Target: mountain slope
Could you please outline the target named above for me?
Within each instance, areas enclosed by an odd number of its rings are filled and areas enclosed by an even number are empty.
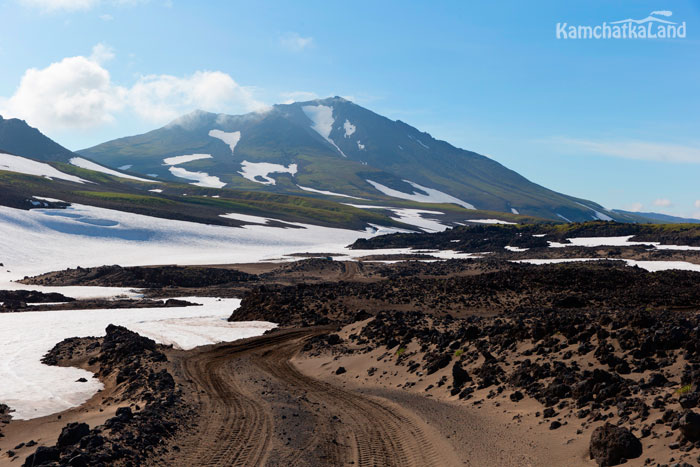
[[[357,197],[383,204],[404,200],[417,207],[424,202],[448,202],[464,207],[572,221],[599,219],[633,220],[635,216],[610,212],[594,202],[563,195],[531,182],[517,173],[484,156],[452,146],[400,121],[393,121],[344,99],[337,97],[327,99],[274,106],[266,112],[234,116],[197,111],[182,117],[161,128],[145,134],[113,140],[78,152],[86,157],[112,167],[128,167],[133,171],[169,180],[199,182],[206,177],[211,186],[294,193],[313,193],[317,196]],[[168,164],[165,159],[191,155],[190,161]]]
[[[5,119],[0,115],[0,152],[16,154],[42,161],[47,161],[68,162],[69,159],[76,156],[73,152],[65,148],[44,135],[37,129],[29,126],[23,120],[15,119]]]
[[[430,209],[412,210],[412,201],[394,200],[393,207],[352,205],[351,198],[326,195],[307,187],[301,189],[287,180],[291,193],[259,190],[259,186],[273,185],[277,181],[262,171],[260,184],[254,173],[236,177],[256,190],[229,189],[215,177],[201,173],[189,184],[181,183],[182,179],[173,175],[174,182],[132,175],[124,172],[130,165],[115,170],[68,151],[21,120],[2,122],[8,123],[3,141],[10,147],[32,151],[35,156],[30,158],[0,150],[0,205],[23,209],[63,206],[67,203],[77,203],[164,218],[223,225],[263,224],[271,226],[283,223],[285,228],[296,228],[290,222],[363,231],[369,229],[396,228],[406,230],[442,230],[467,219],[496,218],[496,213],[466,210],[454,204],[436,204],[420,205]],[[235,149],[241,134],[216,130],[207,132],[205,141],[219,143],[229,152]],[[207,154],[192,154],[159,160],[158,169],[176,167],[175,174],[181,175],[179,165],[213,157]],[[500,218],[510,222],[538,222],[542,219],[503,213]],[[187,122],[181,119],[173,135],[184,133],[182,127],[188,128]],[[254,172],[270,165],[252,163],[247,168]],[[255,128],[261,131],[261,138],[270,130],[263,125]],[[307,143],[313,145],[313,138],[307,135]],[[46,198],[62,200],[57,204]]]

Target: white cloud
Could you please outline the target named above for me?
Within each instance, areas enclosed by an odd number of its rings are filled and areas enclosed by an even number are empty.
[[[115,57],[114,49],[107,45],[102,43],[98,43],[92,48],[92,52],[89,58],[90,60],[99,64],[103,64],[111,60]]]
[[[66,11],[87,10],[95,6],[100,0],[19,0],[23,5],[29,7],[38,8],[45,12],[52,12],[62,10]]]
[[[286,92],[279,94],[282,99],[282,103],[286,104],[290,104],[296,102],[302,102],[314,100],[320,98],[317,94],[313,92],[301,91],[295,91],[291,92]]]
[[[657,199],[653,202],[654,206],[663,207],[669,207],[673,204],[672,203],[669,199],[661,198],[662,199]]]
[[[694,204],[695,207],[699,209],[700,209],[700,200],[696,200]]]
[[[169,75],[149,75],[140,77],[130,88],[112,83],[109,71],[102,65],[115,55],[107,45],[99,44],[94,47],[90,58],[82,56],[65,58],[42,69],[33,68],[26,71],[14,95],[8,98],[0,98],[0,115],[25,119],[32,125],[44,130],[97,127],[113,121],[118,112],[129,112],[151,122],[163,124],[180,115],[198,108],[216,112],[236,113],[263,110],[267,107],[254,97],[250,88],[241,86],[228,74],[218,71],[198,71],[190,76],[180,77]]]
[[[297,32],[292,32],[280,37],[280,44],[287,49],[295,52],[299,52],[312,45],[313,43],[313,37],[301,37]]]
[[[92,127],[112,121],[114,112],[120,110],[123,106],[122,99],[127,90],[111,84],[109,72],[98,63],[83,56],[77,56],[63,59],[43,69],[32,68],[26,71],[14,95],[8,99],[0,100],[0,114],[10,117],[19,117],[40,128],[81,128]]]
[[[115,18],[112,15],[108,14],[103,14],[99,16],[100,19],[104,21],[111,21]]]
[[[637,203],[633,203],[626,208],[627,211],[634,212],[640,212],[642,211],[644,207],[642,203],[636,202]]]
[[[607,156],[641,160],[684,163],[700,163],[700,146],[683,145],[630,140],[626,141],[599,141],[564,138],[556,138],[551,141],[569,147],[574,147],[580,150],[588,151]]]
[[[265,110],[267,106],[253,97],[251,90],[236,83],[230,75],[219,71],[197,71],[191,76],[182,78],[170,75],[149,75],[141,77],[128,93],[128,102],[130,106],[140,117],[153,122],[165,122],[177,117],[188,111],[195,109],[202,109],[214,112],[247,112]]]
[[[37,8],[45,12],[70,11],[89,10],[95,7],[101,3],[108,3],[117,6],[134,6],[146,3],[150,0],[60,0],[19,0],[25,7]],[[111,15],[101,15],[100,18],[107,21],[112,19]],[[172,3],[166,2],[164,6],[172,6]]]

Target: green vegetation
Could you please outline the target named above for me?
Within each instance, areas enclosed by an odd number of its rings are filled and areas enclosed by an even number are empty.
[[[130,205],[155,206],[173,205],[178,204],[174,201],[169,199],[153,196],[144,195],[129,193],[107,192],[85,191],[76,191],[75,194],[77,195],[109,201],[114,201]]]
[[[457,359],[458,358],[464,353],[464,350],[462,349],[457,349],[459,350],[456,350],[454,355]]]
[[[399,357],[405,353],[406,349],[405,347],[401,347],[397,350],[396,355]]]
[[[692,392],[692,385],[688,384],[688,385],[683,386],[676,390],[676,392],[678,395],[682,395],[687,394]]]

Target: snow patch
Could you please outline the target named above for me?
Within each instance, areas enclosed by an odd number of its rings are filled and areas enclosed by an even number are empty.
[[[518,224],[514,222],[510,222],[497,219],[468,219],[467,222],[470,222],[486,224],[496,224],[513,225]]]
[[[169,170],[173,175],[177,177],[196,181],[192,185],[211,188],[223,188],[226,184],[217,177],[204,172],[195,172],[189,171],[180,167],[170,167]]]
[[[0,399],[14,409],[13,418],[26,420],[52,414],[81,404],[102,388],[102,384],[88,371],[72,367],[59,367],[43,365],[40,360],[55,344],[68,337],[102,336],[109,324],[121,325],[163,344],[170,345],[183,349],[261,335],[277,325],[267,322],[226,322],[232,311],[240,305],[239,299],[185,298],[204,306],[141,309],[93,310],[73,310],[0,314],[0,352],[3,356],[0,366]],[[84,383],[75,382],[81,377],[88,380]]]
[[[365,145],[360,142],[360,140],[358,140],[357,143],[358,149],[361,150],[365,150]]]
[[[556,215],[565,221],[569,223],[572,223],[572,221],[562,215],[558,213]]]
[[[613,218],[609,216],[598,211],[594,210],[594,218],[604,221],[613,221]]]
[[[212,129],[208,134],[212,137],[221,140],[229,146],[233,155],[236,146],[240,140],[241,136],[241,131],[229,132],[225,132],[220,130]]]
[[[197,160],[212,158],[211,154],[192,154],[188,155],[184,155],[171,157],[163,159],[164,165],[176,165],[185,163]]]
[[[134,166],[131,164],[128,164],[118,167],[119,170],[129,170],[129,169]]]
[[[260,163],[249,162],[244,160],[241,164],[242,171],[237,172],[248,180],[266,185],[275,185],[276,181],[268,175],[272,173],[288,173],[292,175],[295,175],[297,171],[297,164],[291,164],[286,167],[280,164],[262,162]],[[257,179],[258,176],[264,179],[263,181]]]
[[[423,217],[421,214],[444,215],[444,213],[439,211],[435,211],[415,209],[399,208],[384,206],[343,203],[343,204],[361,209],[375,209],[391,211],[394,215],[393,219],[411,225],[418,227],[427,232],[440,232],[446,230],[449,226],[436,220]]]
[[[519,215],[520,214],[518,210],[514,208],[511,208],[511,212],[516,215]]]
[[[299,185],[297,185],[299,188],[305,191],[321,194],[325,195],[343,197],[361,200],[365,198],[361,198],[353,196],[338,193],[330,191],[320,190]]]
[[[343,152],[330,137],[331,130],[335,121],[333,115],[333,106],[317,105],[315,106],[303,106],[302,109],[306,115],[312,122],[312,129],[320,135],[340,152],[343,157],[347,157]]]
[[[450,195],[435,189],[429,188],[407,180],[402,180],[415,188],[428,194],[422,194],[415,192],[411,194],[404,193],[393,189],[372,180],[365,180],[379,191],[388,196],[425,203],[450,203],[459,205],[467,209],[476,209],[473,205]]]
[[[401,222],[418,227],[422,230],[428,232],[440,232],[445,231],[448,227],[448,225],[443,224],[436,220],[423,217],[420,214],[445,215],[442,212],[425,210],[400,208],[392,208],[391,210],[395,215],[394,219]]]
[[[275,219],[257,216],[237,213],[230,213],[226,214],[222,214],[220,217],[227,218],[244,222],[249,223],[261,224],[263,225],[267,224],[271,221],[275,221]]]
[[[345,138],[349,138],[351,135],[355,133],[356,129],[356,127],[346,119],[344,123],[343,127],[345,131]]]
[[[3,153],[0,152],[0,171],[6,171],[44,177],[48,179],[60,179],[76,183],[93,183],[78,177],[67,174],[60,171],[48,164],[21,157]]]
[[[33,198],[44,201],[51,202],[55,202],[62,203],[66,201],[64,201],[59,199],[44,197],[37,196],[33,196]]]
[[[74,157],[69,160],[70,164],[82,168],[122,178],[134,180],[151,183],[159,183],[161,182],[146,179],[130,175],[124,174],[108,168],[102,166],[93,162],[80,157]]]
[[[152,189],[147,191],[157,193],[161,193],[164,191],[161,189]]]
[[[504,248],[509,251],[516,252],[522,252],[527,251],[530,249],[528,248],[524,248],[509,246],[505,246]]]
[[[430,149],[429,147],[420,140],[419,139],[414,137],[410,135],[408,135],[409,138],[416,142],[420,145],[426,149]]]
[[[651,272],[656,272],[670,270],[680,270],[700,272],[700,265],[682,261],[640,261],[627,259],[609,258],[565,258],[563,259],[534,259],[514,260],[511,262],[533,264],[537,265],[576,262],[583,262],[609,260],[616,261],[623,261],[630,267],[636,266]]]
[[[4,282],[50,271],[78,267],[90,267],[112,264],[127,266],[162,264],[214,264],[247,263],[261,261],[291,253],[319,248],[315,251],[344,251],[346,246],[358,239],[372,237],[368,232],[300,224],[293,224],[301,228],[292,230],[282,227],[260,226],[229,227],[165,219],[77,204],[64,209],[33,209],[28,211],[0,206],[0,257],[5,266],[0,269],[0,289],[5,288]]]
[[[675,250],[700,251],[700,247],[696,246],[678,245],[663,245],[659,242],[647,241],[629,241],[635,235],[627,236],[605,237],[590,237],[566,238],[571,243],[562,243],[549,241],[549,246],[553,248],[561,248],[574,246],[585,247],[616,246],[649,246],[661,250]]]

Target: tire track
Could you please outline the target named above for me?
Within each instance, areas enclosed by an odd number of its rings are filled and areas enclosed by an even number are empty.
[[[302,374],[289,361],[303,346],[306,339],[329,331],[323,328],[280,331],[270,335],[230,344],[222,344],[184,353],[177,360],[187,385],[193,386],[195,401],[200,407],[199,424],[193,428],[186,438],[181,439],[178,458],[169,460],[169,465],[206,466],[246,466],[265,465],[271,453],[275,453],[274,465],[346,465],[350,463],[359,466],[447,466],[456,464],[454,453],[435,447],[418,421],[400,409],[373,398],[345,390]],[[301,449],[284,449],[273,436],[274,425],[270,406],[242,375],[244,369],[275,379],[288,393],[301,396],[298,403],[314,414],[315,420]],[[327,423],[331,418],[337,419],[338,423]],[[241,365],[252,365],[245,369]]]

